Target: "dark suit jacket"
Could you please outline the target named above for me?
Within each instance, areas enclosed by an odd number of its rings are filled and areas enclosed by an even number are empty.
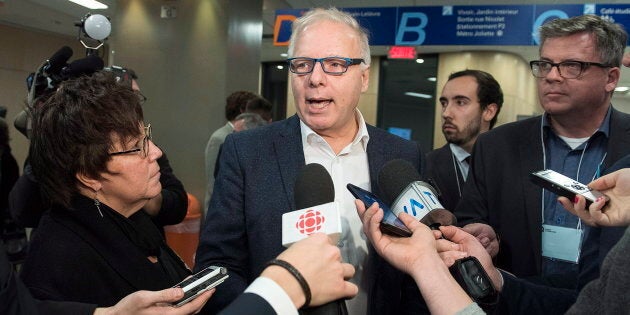
[[[627,314],[630,309],[630,296],[627,291],[630,286],[630,270],[628,266],[630,262],[630,228],[624,228],[625,234],[608,254],[601,267],[601,276],[587,284],[578,295],[576,291],[542,286],[518,279],[504,273],[504,284],[499,303],[499,314],[562,314],[569,310],[566,314]]]
[[[430,184],[434,185],[439,192],[439,199],[444,208],[452,212],[455,209],[460,199],[460,188],[463,192],[465,181],[457,162],[454,167],[452,152],[448,143],[440,148],[429,152],[426,156],[426,162],[425,177]]]
[[[222,310],[219,314],[222,315],[243,315],[247,314],[268,315],[276,315],[276,313],[269,303],[264,299],[258,295],[251,293],[243,293],[236,298],[229,306]]]
[[[542,256],[541,243],[541,189],[529,181],[529,173],[543,169],[541,138],[541,116],[528,119],[500,126],[480,136],[475,144],[473,164],[467,180],[463,197],[455,211],[460,224],[463,225],[474,222],[482,222],[491,225],[500,237],[500,248],[497,265],[521,277],[541,275]],[[601,260],[620,237],[619,229],[592,228],[588,238],[583,245],[581,261],[595,264],[589,267],[594,273],[580,281],[582,284],[596,277]],[[613,109],[611,115],[607,154],[604,164],[604,169],[610,167],[614,162],[630,153],[630,116]]]
[[[220,158],[220,168],[196,256],[195,270],[210,265],[221,265],[228,268],[230,276],[209,302],[206,309],[215,313],[233,300],[260,274],[266,263],[284,250],[281,239],[282,214],[294,210],[294,185],[298,174],[305,163],[298,116],[294,116],[267,126],[232,134],[226,138]],[[421,155],[419,146],[375,127],[367,126],[370,137],[367,149],[372,189],[378,196],[377,176],[380,169],[387,161],[398,158],[406,159],[421,170]],[[371,304],[367,307],[375,314],[387,314],[387,310],[396,313],[403,297],[400,293],[402,275],[374,254],[370,254],[367,269],[375,280],[368,289]]]
[[[161,265],[151,263],[143,252],[123,234],[117,224],[106,215],[101,217],[92,200],[85,197],[79,197],[73,201],[73,209],[69,210],[61,207],[55,207],[45,214],[42,218],[36,234],[31,242],[30,250],[21,272],[22,279],[34,297],[41,300],[70,301],[97,304],[101,306],[112,306],[127,295],[139,290],[161,290],[172,286],[190,274],[185,265],[174,252],[164,245],[162,251],[164,255],[169,255],[174,263],[179,275],[178,281],[174,281],[166,275]],[[146,215],[143,211],[133,215]],[[106,205],[101,204],[101,209],[105,210]]]

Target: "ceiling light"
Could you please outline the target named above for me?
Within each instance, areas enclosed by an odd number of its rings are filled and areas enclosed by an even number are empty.
[[[436,82],[437,78],[435,77],[428,77],[427,80],[432,82]]]
[[[630,87],[624,86],[618,86],[620,87],[616,87],[615,90],[617,92],[628,92],[630,89]]]
[[[286,53],[281,53],[280,55],[281,57],[285,57],[285,58],[289,55]]]
[[[427,94],[418,93],[414,92],[405,92],[405,95],[415,97],[423,98],[428,99],[432,98],[432,96]]]
[[[284,68],[284,66],[282,65],[278,65],[275,67],[279,70],[283,70]]]
[[[80,5],[90,9],[106,9],[109,7],[108,6],[98,1],[94,0],[69,0],[69,1]]]
[[[424,59],[420,58],[418,58],[417,60],[416,58],[416,63],[420,63],[418,64],[424,63]]]

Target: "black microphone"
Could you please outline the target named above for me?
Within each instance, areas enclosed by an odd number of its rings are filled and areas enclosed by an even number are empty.
[[[67,61],[73,54],[73,52],[71,48],[67,46],[63,46],[48,59],[45,63],[42,71],[46,76],[57,75],[60,73],[61,69],[65,66]]]
[[[381,191],[384,202],[390,205],[391,210],[397,215],[403,211],[417,218],[420,222],[432,228],[436,228],[442,225],[455,225],[457,221],[454,215],[449,211],[444,209],[438,199],[434,188],[429,184],[423,181],[421,177],[412,164],[405,160],[399,159],[388,161],[381,169],[378,176],[378,184]]]
[[[334,201],[335,194],[333,181],[326,169],[321,165],[316,163],[312,163],[305,166],[298,175],[294,188],[294,198],[296,209],[302,209],[328,203]]]
[[[76,78],[85,75],[91,75],[95,72],[103,69],[104,65],[104,61],[99,57],[95,55],[90,55],[86,57],[74,61],[62,69],[61,72],[62,81],[67,80],[72,78]]]
[[[322,165],[316,163],[312,163],[306,165],[298,175],[294,189],[294,198],[296,209],[303,209],[333,202],[335,194],[334,189],[334,185],[331,177],[327,171]],[[347,315],[348,311],[344,300],[340,299],[320,306],[303,308],[299,310],[299,314],[306,315]]]

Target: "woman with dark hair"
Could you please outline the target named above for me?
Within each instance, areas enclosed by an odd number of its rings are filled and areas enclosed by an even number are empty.
[[[112,305],[127,295],[138,290],[160,290],[174,285],[190,274],[184,263],[165,243],[159,231],[146,212],[141,210],[146,203],[161,192],[160,171],[157,160],[163,153],[151,140],[151,125],[144,123],[141,105],[137,96],[129,87],[117,83],[111,73],[101,72],[65,82],[59,88],[34,114],[30,156],[34,173],[41,185],[45,197],[53,203],[51,210],[42,217],[38,230],[31,243],[31,249],[22,270],[22,278],[34,296],[40,299],[84,302],[107,306]]]

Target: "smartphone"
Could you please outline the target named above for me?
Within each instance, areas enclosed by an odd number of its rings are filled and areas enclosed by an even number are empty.
[[[183,305],[192,300],[202,293],[211,289],[217,286],[223,282],[228,278],[227,269],[224,267],[210,266],[206,268],[177,284],[172,287],[181,287],[184,291],[184,298],[172,303],[174,306],[178,307]]]
[[[582,195],[586,200],[587,207],[593,202],[600,197],[608,198],[600,192],[592,189],[587,186],[564,175],[551,170],[542,170],[530,174],[530,179],[533,183],[558,195],[566,197],[572,201],[576,195]]]
[[[367,208],[375,202],[377,202],[384,212],[384,216],[380,226],[382,232],[390,235],[402,237],[408,237],[412,235],[412,232],[398,218],[385,203],[372,193],[359,187],[349,183],[347,184],[347,188],[355,198],[361,200]]]

